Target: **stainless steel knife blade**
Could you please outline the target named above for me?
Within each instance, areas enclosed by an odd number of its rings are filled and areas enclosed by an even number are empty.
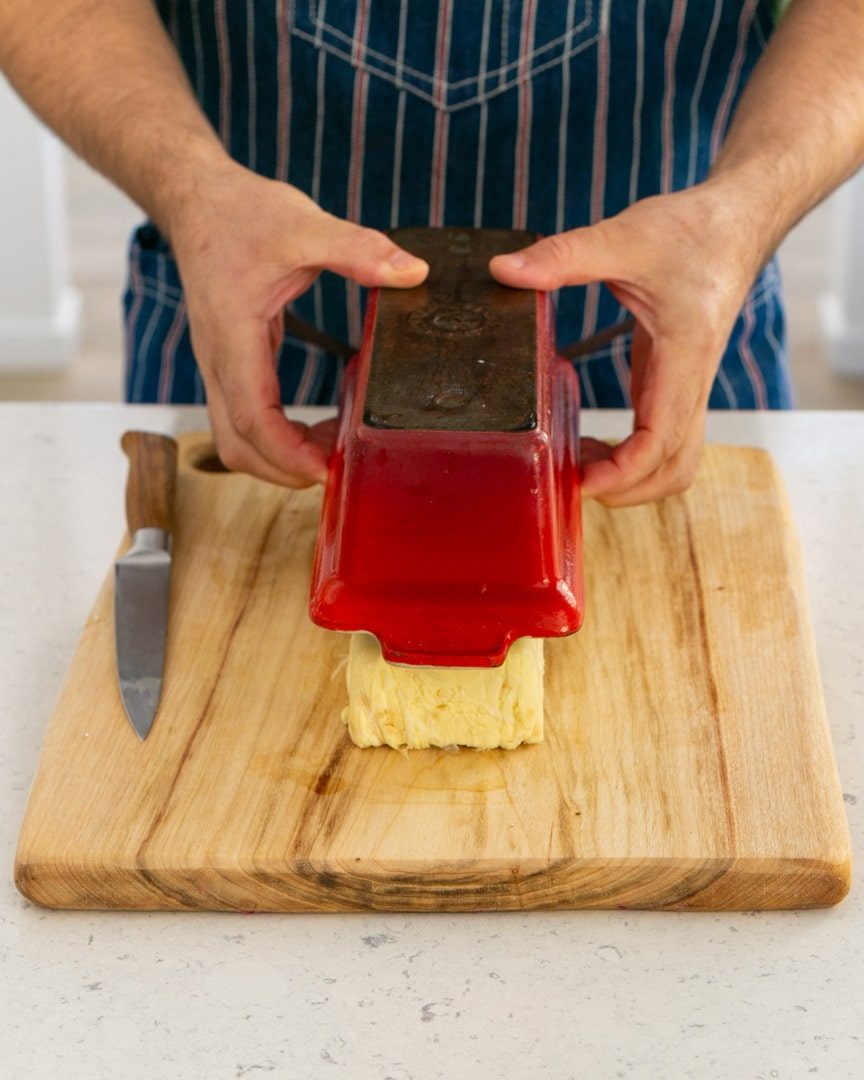
[[[166,649],[170,587],[174,489],[176,474],[176,443],[167,437],[141,432],[126,432],[121,445],[131,460],[126,492],[126,517],[132,541],[130,549],[115,563],[115,636],[118,678],[123,705],[131,725],[142,742],[150,732],[161,696]]]
[[[171,564],[169,535],[160,529],[142,528],[134,534],[133,546],[115,565],[115,628],[118,676],[124,708],[135,731],[142,740],[148,735],[154,719],[161,693],[167,633],[168,604]]]

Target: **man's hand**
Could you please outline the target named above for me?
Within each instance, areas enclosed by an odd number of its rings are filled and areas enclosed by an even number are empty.
[[[284,305],[309,287],[321,269],[328,268],[365,285],[414,286],[429,272],[425,263],[403,252],[381,233],[335,219],[293,187],[260,177],[231,160],[197,102],[186,73],[151,0],[63,0],[5,0],[0,6],[0,66],[32,107],[80,154],[127,192],[168,236],[181,269],[194,348],[206,385],[217,448],[227,465],[285,485],[304,486],[324,478],[333,423],[308,430],[283,418],[274,363]],[[212,52],[204,60],[216,64]]]
[[[611,506],[637,504],[685,490],[692,482],[701,452],[708,396],[732,327],[766,252],[758,245],[759,230],[744,216],[740,197],[733,200],[723,184],[711,182],[671,195],[649,198],[596,225],[545,238],[519,252],[492,258],[490,268],[497,280],[513,286],[548,290],[603,281],[638,321],[633,337],[631,391],[635,412],[633,435],[614,447],[591,439],[583,440],[584,492]]]
[[[416,286],[426,277],[428,265],[391,242],[383,233],[341,220],[321,210],[313,201],[292,186],[262,178],[231,163],[208,180],[169,220],[170,238],[183,281],[194,351],[205,383],[212,426],[219,456],[227,466],[285,486],[302,487],[324,479],[335,428],[333,420],[310,428],[284,418],[273,356],[282,338],[283,306],[308,289],[321,270],[326,268],[366,286]]]

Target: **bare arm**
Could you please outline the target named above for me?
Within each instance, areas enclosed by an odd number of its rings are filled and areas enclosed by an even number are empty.
[[[864,164],[864,0],[794,0],[747,85],[710,178],[719,191],[742,191],[761,245],[761,263],[767,260],[793,225]]]
[[[688,190],[640,201],[612,219],[543,240],[514,256],[497,256],[490,267],[498,279],[517,286],[550,288],[604,281],[638,319],[633,345],[632,395],[635,409],[634,434],[615,448],[587,440],[584,446],[584,490],[612,505],[649,501],[686,488],[692,480],[701,451],[709,392],[732,328],[754,278],[791,226],[864,162],[864,0],[795,0],[746,86],[724,145],[707,181]]]
[[[172,212],[211,171],[225,168],[231,162],[194,97],[178,57],[150,0],[53,0],[0,0],[0,66],[25,100],[76,152],[125,191],[167,232]]]
[[[273,358],[285,304],[307,289],[324,267],[367,285],[413,286],[421,281],[429,268],[380,233],[332,217],[292,186],[259,177],[230,159],[198,105],[176,53],[150,0],[0,0],[0,66],[25,100],[73,148],[138,202],[169,237],[181,271],[195,354],[206,385],[211,419],[219,452],[227,465],[285,485],[302,485],[324,478],[332,428],[289,423],[283,416]]]

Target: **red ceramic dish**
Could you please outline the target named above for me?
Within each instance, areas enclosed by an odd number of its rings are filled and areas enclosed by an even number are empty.
[[[379,294],[371,293],[362,347],[350,364],[343,383],[339,429],[326,486],[312,574],[310,616],[318,625],[338,631],[368,630],[380,640],[384,657],[391,662],[416,665],[495,666],[503,662],[510,643],[521,636],[563,636],[578,630],[583,616],[580,492],[578,454],[578,381],[571,363],[555,356],[551,334],[551,304],[547,294],[536,294],[536,422],[527,430],[426,430],[371,426],[366,406]]]

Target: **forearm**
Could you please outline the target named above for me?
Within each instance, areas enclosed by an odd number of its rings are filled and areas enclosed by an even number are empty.
[[[202,178],[230,161],[194,97],[176,53],[150,0],[0,0],[0,67],[33,110],[75,150],[143,207],[168,232],[173,214],[194,193]]]
[[[724,190],[741,192],[745,218],[739,224],[753,234],[757,261],[766,261],[793,224],[864,164],[864,0],[795,0],[749,81],[708,182]]]

